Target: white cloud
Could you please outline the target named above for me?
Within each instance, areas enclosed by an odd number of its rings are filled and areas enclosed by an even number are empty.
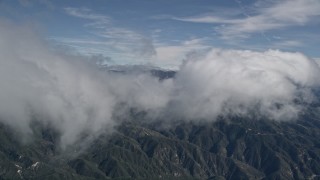
[[[97,14],[93,13],[90,9],[86,8],[78,8],[66,7],[68,8],[64,8],[65,12],[70,15],[73,16],[80,18],[87,19],[87,20],[91,20],[94,22],[85,25],[89,26],[93,26],[97,28],[103,28],[111,22],[111,18],[104,15]]]
[[[220,23],[231,24],[236,23],[239,21],[237,20],[228,19],[221,17],[220,17],[209,15],[203,15],[205,16],[189,17],[185,18],[171,17],[172,19],[182,21],[197,23]]]
[[[154,63],[162,67],[170,67],[170,69],[177,69],[180,65],[183,60],[191,53],[196,53],[196,52],[200,53],[204,53],[205,52],[211,48],[210,46],[206,45],[205,40],[206,39],[200,38],[194,38],[189,40],[183,41],[175,45],[160,44],[156,44],[155,48],[156,52],[155,61]]]
[[[19,26],[0,20],[0,121],[9,125],[25,137],[32,133],[31,122],[37,120],[55,128],[61,133],[60,142],[63,148],[82,140],[84,134],[89,135],[89,139],[97,136],[107,128],[110,132],[120,119],[128,115],[123,107],[134,107],[149,113],[150,119],[165,120],[179,119],[196,121],[202,119],[213,121],[220,115],[264,116],[278,120],[287,120],[296,118],[304,107],[300,101],[306,104],[315,100],[311,89],[320,85],[319,81],[320,71],[314,61],[299,53],[290,53],[271,50],[263,52],[228,50],[212,50],[208,52],[189,54],[181,66],[176,78],[161,81],[147,74],[113,74],[102,71],[98,71],[96,67],[79,57],[73,57],[54,52],[29,28]],[[201,40],[194,39],[180,44],[183,47],[201,46]],[[181,49],[173,50],[180,53]]]
[[[315,58],[317,57],[313,58],[313,59],[320,67],[320,58]]]
[[[215,30],[218,32],[226,39],[238,37],[247,37],[248,34],[252,33],[263,32],[271,30],[284,28],[292,26],[298,26],[305,25],[320,16],[320,1],[316,0],[284,0],[282,1],[270,1],[274,3],[263,2],[259,2],[255,4],[252,8],[252,12],[244,12],[246,16],[240,19],[239,15],[233,17],[216,15],[209,15],[207,14],[202,16],[178,18],[171,18],[177,20],[196,23],[203,23],[224,24]]]
[[[314,62],[303,55],[299,53],[289,53],[271,50],[264,52],[243,51],[231,50],[213,50],[202,57],[189,59],[182,65],[177,77],[174,81],[173,95],[168,110],[184,119],[213,119],[220,115],[253,115],[254,113],[279,120],[296,118],[303,106],[295,103],[295,101],[309,102],[313,100],[312,93],[309,89],[320,85],[319,77],[320,73],[319,68]],[[282,105],[277,109],[276,104]]]
[[[52,39],[65,45],[70,45],[83,54],[91,54],[95,53],[110,56],[114,59],[121,60],[125,59],[124,62],[130,64],[130,60],[140,63],[149,63],[161,66],[162,67],[172,69],[177,69],[181,62],[186,56],[188,54],[193,51],[202,51],[209,48],[205,44],[203,38],[195,38],[178,43],[175,45],[171,45],[158,43],[154,44],[151,38],[148,38],[130,29],[114,26],[109,19],[104,28],[94,28],[93,33],[99,37],[99,40],[81,39],[76,39],[53,37]],[[65,8],[68,14],[80,18],[92,20],[94,22],[98,22],[105,16],[94,13],[89,9],[69,8]],[[156,29],[154,33],[158,33],[162,30]],[[95,23],[99,25],[103,23]]]
[[[74,143],[82,138],[83,132],[93,136],[99,134],[105,129],[111,129],[117,123],[113,117],[113,111],[116,107],[118,103],[126,103],[129,105],[137,107],[143,107],[143,109],[154,108],[165,102],[168,97],[163,89],[156,79],[148,76],[117,76],[100,71],[94,66],[79,57],[72,57],[53,52],[28,27],[22,27],[0,20],[0,121],[10,125],[25,137],[32,133],[30,126],[32,121],[37,119],[45,124],[51,125],[61,133],[61,146],[65,147]]]
[[[102,51],[98,49],[104,49],[105,52],[113,53],[124,54],[122,58],[127,59],[131,59],[125,57],[128,56],[132,58],[140,58],[148,60],[156,54],[153,44],[152,39],[145,36],[139,33],[128,28],[122,27],[117,26],[112,23],[112,19],[105,15],[94,13],[91,9],[83,8],[73,8],[69,7],[65,9],[66,13],[72,16],[91,21],[88,23],[83,24],[88,28],[89,28],[92,34],[96,35],[99,40],[95,41],[89,41],[90,44],[95,43],[95,45],[101,44],[97,47],[91,46],[89,51],[83,53],[88,54],[97,51]],[[55,41],[56,40],[62,39],[64,44],[70,44],[80,46],[80,50],[83,52],[87,47],[82,47],[85,45],[83,40],[79,39],[67,40],[69,39],[58,37],[54,37]]]
[[[273,46],[275,48],[281,48],[281,49],[285,48],[296,47],[300,47],[305,45],[302,42],[294,40],[282,40],[284,41],[280,41],[273,43],[272,47]]]

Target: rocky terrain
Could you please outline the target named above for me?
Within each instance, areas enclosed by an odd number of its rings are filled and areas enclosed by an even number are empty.
[[[0,132],[0,179],[7,179],[134,179],[316,179],[320,176],[320,126],[319,113],[316,108],[311,108],[308,112],[301,116],[299,120],[288,122],[280,122],[269,120],[256,120],[237,117],[238,118],[221,119],[215,122],[179,123],[165,127],[158,123],[143,123],[138,120],[121,124],[114,133],[100,136],[83,149],[72,148],[68,151],[61,151],[58,145],[59,135],[52,129],[34,125],[34,138],[31,142],[23,143],[18,142],[14,133],[6,125],[1,125]]]

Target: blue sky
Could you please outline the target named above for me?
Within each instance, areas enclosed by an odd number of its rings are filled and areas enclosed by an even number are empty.
[[[167,68],[177,68],[185,58],[191,54],[204,52],[212,48],[235,49],[261,51],[269,49],[279,49],[285,51],[299,51],[313,58],[320,58],[320,0],[180,0],[57,0],[53,1],[47,0],[0,0],[0,16],[11,21],[24,24],[30,24],[42,30],[44,38],[57,47],[66,49],[71,52],[83,55],[98,57],[110,64],[150,64]]]

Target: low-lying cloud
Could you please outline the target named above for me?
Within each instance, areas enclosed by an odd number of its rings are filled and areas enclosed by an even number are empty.
[[[320,74],[319,66],[314,62],[302,54],[277,51],[273,50],[262,52],[214,49],[205,54],[192,56],[185,60],[175,78],[161,81],[147,74],[128,75],[99,71],[95,64],[88,62],[85,58],[70,56],[55,52],[28,27],[23,27],[1,20],[0,29],[0,121],[9,125],[24,136],[32,134],[31,122],[36,120],[56,128],[61,134],[60,144],[64,147],[73,144],[85,133],[93,136],[98,135],[105,129],[111,130],[118,123],[119,117],[128,115],[119,113],[124,104],[128,107],[133,107],[150,113],[150,118],[160,119],[166,117],[185,120],[214,120],[219,116],[239,115],[244,116],[263,116],[278,120],[288,120],[296,118],[303,108],[303,103],[310,103],[315,100],[312,89],[320,85],[318,78]]]
[[[237,115],[261,115],[278,120],[295,118],[303,107],[301,103],[310,103],[314,100],[312,88],[319,85],[319,68],[316,63],[309,59],[301,53],[291,53],[271,50],[264,52],[242,51],[236,50],[214,50],[196,60],[192,59],[188,60],[182,65],[177,77],[174,81],[174,94],[172,97],[172,105],[175,112],[185,118],[194,119],[196,118],[213,119],[218,116]]]

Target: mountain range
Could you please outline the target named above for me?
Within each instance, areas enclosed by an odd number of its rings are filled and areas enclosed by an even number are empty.
[[[59,142],[60,135],[58,131],[35,120],[32,125],[33,137],[29,142],[20,142],[16,132],[5,124],[0,124],[0,179],[222,179],[320,179],[320,110],[318,105],[313,104],[307,107],[297,120],[291,121],[277,121],[266,118],[255,119],[254,117],[221,117],[214,121],[199,120],[195,121],[177,121],[168,125],[161,120],[149,122],[143,112],[130,113],[130,120],[126,120],[119,124],[113,132],[104,133],[85,144],[80,143],[66,149],[61,149]],[[170,78],[176,75],[174,71],[153,70],[149,72],[160,79]]]

